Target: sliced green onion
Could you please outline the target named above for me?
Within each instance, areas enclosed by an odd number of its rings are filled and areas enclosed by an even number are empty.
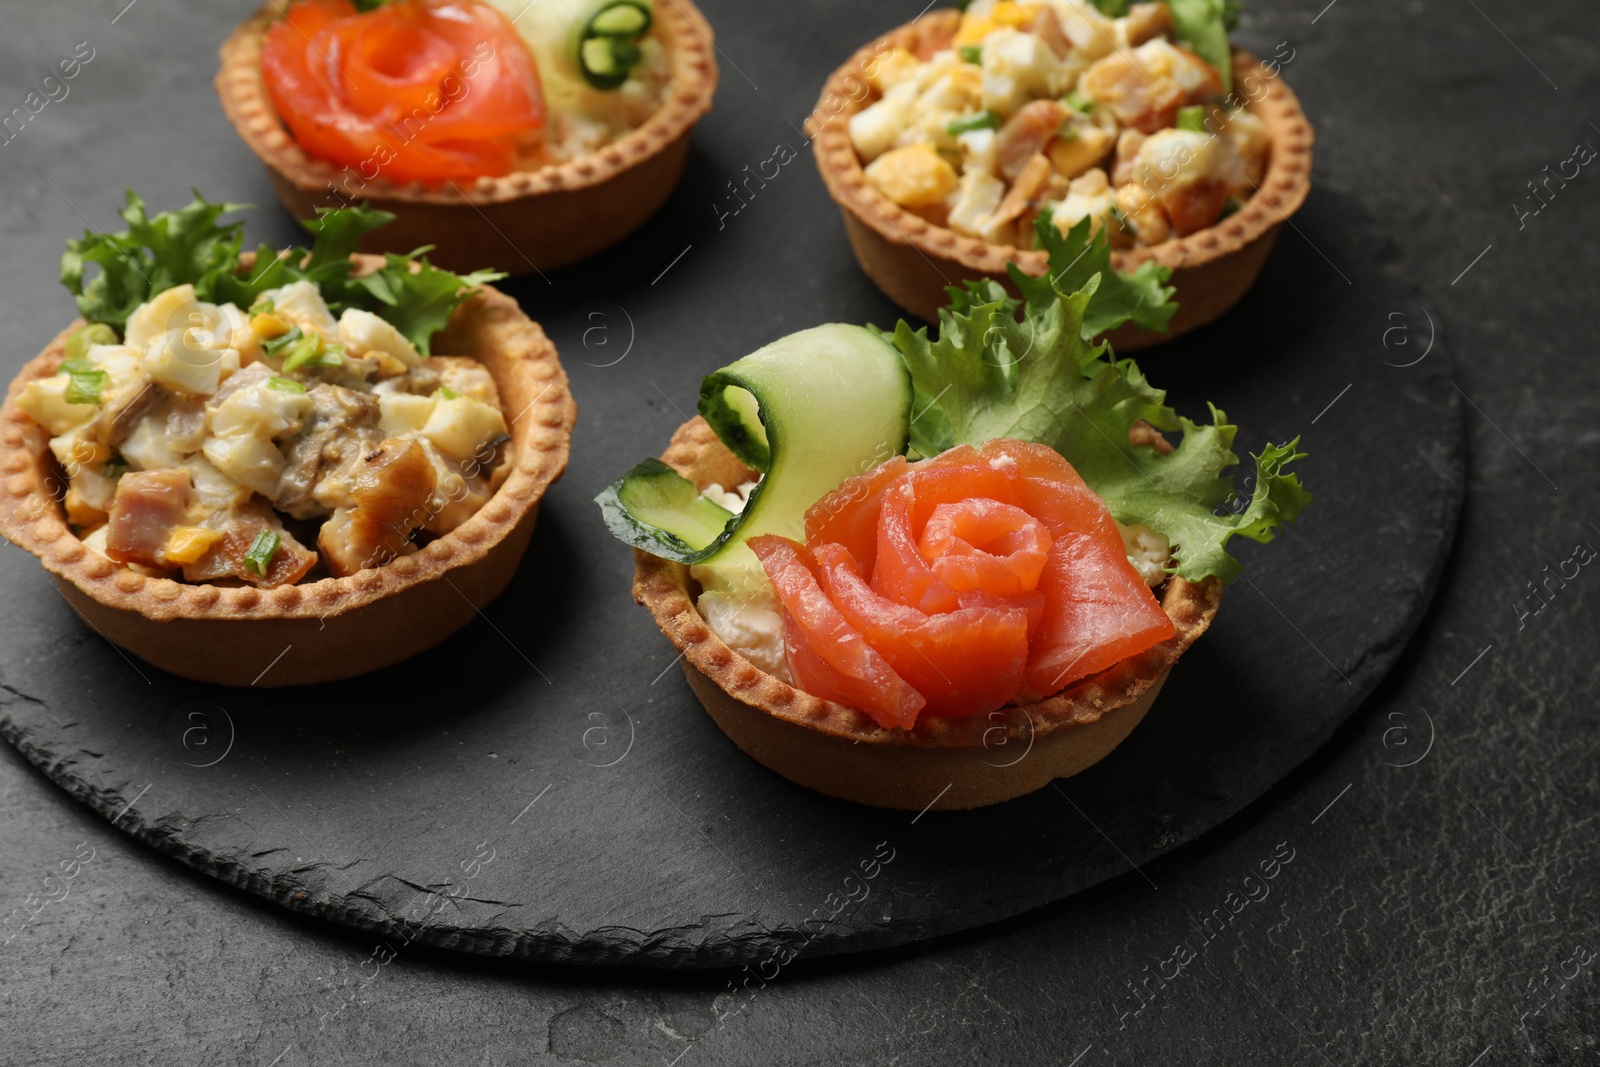
[[[439,399],[450,400],[459,399],[463,394],[446,387],[441,387],[435,392],[434,396]]]
[[[64,393],[64,399],[69,404],[100,404],[102,391],[109,382],[109,374],[102,370],[74,370],[69,372],[69,381]]]
[[[1178,108],[1175,125],[1176,129],[1194,132],[1205,132],[1205,110],[1204,106],[1195,106]]]
[[[1084,114],[1091,114],[1095,111],[1096,103],[1092,97],[1076,89],[1068,93],[1064,101],[1071,109]]]
[[[262,349],[266,355],[275,356],[283,349],[299,341],[305,336],[300,327],[296,326],[285,333],[273,338],[262,342]]]
[[[84,327],[70,335],[65,344],[66,362],[84,360],[91,345],[113,345],[118,343],[117,335],[111,327],[102,323],[96,323]]]
[[[1239,211],[1243,206],[1244,202],[1238,196],[1230,196],[1225,203],[1223,209],[1221,217],[1225,218]]]
[[[267,384],[269,388],[304,394],[306,390],[302,383],[280,376],[273,376],[268,379]]]
[[[262,297],[250,306],[249,311],[251,315],[260,314],[269,314],[275,311],[275,299],[266,297]]]
[[[337,366],[343,363],[344,351],[341,346],[326,344],[320,334],[312,333],[298,339],[284,360],[282,369],[286,374],[308,366]]]
[[[590,87],[605,91],[620,88],[644,54],[635,42],[651,28],[654,14],[648,0],[598,0],[587,20],[575,24],[569,54]]]
[[[969,116],[965,116],[952,121],[947,126],[947,131],[952,136],[958,136],[963,133],[984,129],[998,129],[1001,123],[998,114],[993,111],[985,110]]]
[[[980,64],[982,51],[981,46],[975,45],[969,45],[958,48],[958,55],[963,62],[974,64]]]
[[[243,560],[246,570],[258,577],[265,577],[280,544],[280,538],[278,534],[268,529],[263,529],[257,534]]]
[[[79,356],[66,359],[58,366],[58,373],[75,373],[90,372],[97,369],[95,365],[91,363],[84,357]]]
[[[102,475],[113,480],[132,469],[131,464],[119,454],[114,454],[102,464]]]

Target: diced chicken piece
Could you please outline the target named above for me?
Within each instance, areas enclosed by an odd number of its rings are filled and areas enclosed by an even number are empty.
[[[1055,100],[1035,100],[1020,108],[1002,125],[997,138],[997,160],[1001,176],[1013,182],[1026,165],[1056,137],[1070,112]]]
[[[914,145],[894,149],[881,156],[866,167],[865,174],[869,182],[892,201],[904,207],[925,207],[939,203],[955,190],[958,180],[953,167],[929,145]]]
[[[1112,184],[1119,187],[1133,181],[1133,166],[1139,149],[1146,137],[1142,132],[1130,128],[1122,130],[1117,139],[1114,165],[1110,175]]]
[[[1230,194],[1226,170],[1232,159],[1225,141],[1209,133],[1174,129],[1161,131],[1148,137],[1140,147],[1133,166],[1134,181],[1145,188],[1162,206],[1175,234],[1184,236],[1210,225],[1220,214]]]
[[[341,316],[338,326],[338,338],[350,357],[365,357],[377,354],[387,355],[408,368],[419,364],[423,358],[412,343],[392,324],[375,314],[356,308],[348,308]]]
[[[213,582],[226,579],[234,579],[265,588],[296,583],[319,561],[317,555],[300,544],[282,524],[270,508],[259,502],[251,502],[231,514],[214,516],[208,523],[208,529],[220,529],[223,533],[198,558],[182,567],[185,579],[192,582]],[[258,574],[246,563],[252,548],[263,531],[276,535],[277,543],[263,574]]]
[[[1193,53],[1159,38],[1148,42],[1129,52],[1116,52],[1096,61],[1080,76],[1079,89],[1093,97],[1099,105],[1108,108],[1120,123],[1150,134],[1171,126],[1179,108],[1219,96],[1222,91],[1221,79],[1216,70]]]
[[[427,511],[429,516],[423,526],[429,532],[441,535],[448,533],[469,519],[489,500],[494,490],[494,485],[483,466],[472,461],[460,462],[444,455],[426,438],[418,440],[434,468],[436,483]]]
[[[1136,47],[1168,32],[1172,26],[1169,5],[1163,2],[1135,3],[1129,9],[1127,15],[1116,20],[1119,47]]]
[[[1032,33],[1041,39],[1058,59],[1067,59],[1072,50],[1072,43],[1065,33],[1061,19],[1054,7],[1047,4],[1041,7],[1030,28]]]
[[[1037,152],[1025,165],[992,217],[992,224],[997,227],[1019,219],[1034,203],[1053,170],[1049,159]]]
[[[1220,135],[1228,144],[1235,158],[1235,165],[1229,181],[1242,197],[1248,197],[1260,183],[1265,170],[1270,149],[1270,138],[1265,123],[1255,115],[1247,111],[1238,111],[1228,115]]]
[[[187,471],[177,470],[126,473],[119,479],[109,513],[106,555],[112,560],[158,567],[167,565],[163,553],[174,528],[185,524],[192,496],[192,485]]]
[[[1113,231],[1113,238],[1125,240],[1132,238],[1146,245],[1159,244],[1171,235],[1171,226],[1164,209],[1162,201],[1138,184],[1131,183],[1118,188],[1115,194],[1115,206],[1122,216],[1123,227]]]
[[[1073,50],[1084,60],[1091,61],[1096,60],[1112,52],[1118,44],[1115,23],[1088,3],[1077,0],[1068,0],[1055,6],[1061,18],[1062,29]]]
[[[297,518],[323,517],[344,500],[344,491],[333,485],[324,486],[330,471],[353,471],[362,456],[376,448],[385,437],[379,428],[381,403],[372,395],[333,385],[317,384],[306,393],[310,407],[300,433],[284,444],[286,464],[275,490],[269,496],[276,507]]]
[[[362,468],[351,491],[352,506],[338,508],[324,524],[317,542],[331,572],[340,577],[367,567],[383,565],[406,550],[411,532],[430,520],[429,508],[436,484],[435,470],[422,446],[415,440],[390,439],[363,458]]]
[[[117,447],[130,435],[138,424],[154,418],[164,425],[164,415],[155,411],[170,394],[156,383],[146,383],[145,387],[124,403],[114,409],[108,406],[105,413],[110,419],[105,441],[113,447]]]

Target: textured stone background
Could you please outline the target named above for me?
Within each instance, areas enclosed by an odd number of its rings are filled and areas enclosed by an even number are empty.
[[[905,950],[791,967],[767,986],[746,974],[668,975],[483,965],[412,948],[380,966],[372,943],[225,889],[117,834],[5,748],[0,765],[0,906],[17,908],[82,841],[95,854],[71,888],[0,951],[0,1063],[681,1062],[1424,1063],[1591,1063],[1600,1058],[1600,931],[1596,927],[1596,634],[1588,569],[1519,626],[1518,597],[1581,540],[1597,544],[1594,325],[1585,302],[1600,262],[1592,165],[1533,216],[1526,183],[1570,157],[1577,141],[1600,147],[1595,21],[1587,6],[1478,0],[1380,5],[1321,1],[1252,11],[1239,38],[1259,53],[1287,40],[1297,53],[1286,73],[1319,127],[1317,182],[1360,201],[1394,239],[1394,269],[1417,285],[1415,305],[1397,308],[1396,363],[1421,351],[1429,317],[1448,331],[1471,436],[1469,498],[1443,593],[1388,685],[1310,764],[1222,829],[1132,875],[997,927]],[[93,194],[97,221],[108,189],[156,173],[269,205],[269,188],[210,101],[215,46],[246,6],[75,0],[0,19],[0,108],[16,106],[50,64],[87,38],[97,54],[81,76],[0,154],[0,229],[11,252],[84,225],[64,195]],[[681,197],[709,201],[726,175],[766,157],[775,116],[803,116],[825,72],[794,65],[790,52],[848,47],[916,12],[858,5],[755,13],[744,5],[706,3],[726,59],[714,142],[751,150],[699,158]],[[782,246],[784,227],[827,215],[809,160],[727,227],[751,257]],[[50,332],[36,309],[61,305],[50,271],[8,256],[0,313],[14,366]],[[857,319],[870,298],[823,287],[795,265],[775,280],[829,316]],[[1212,941],[1201,923],[1254,886],[1244,878],[1275,856],[1293,856]],[[1158,981],[1180,942],[1197,952],[1178,977]]]

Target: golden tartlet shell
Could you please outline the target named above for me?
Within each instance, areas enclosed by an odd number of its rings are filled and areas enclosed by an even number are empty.
[[[438,185],[390,182],[381,173],[367,182],[343,173],[346,168],[304,153],[279,119],[264,85],[260,57],[267,29],[283,15],[269,3],[238,27],[223,45],[215,86],[227,118],[265,166],[283,204],[296,218],[312,218],[316,207],[365,202],[396,215],[395,222],[370,235],[362,246],[365,251],[402,253],[432,243],[431,261],[455,271],[491,267],[514,274],[540,271],[580,260],[617,243],[655,213],[675,188],[683,170],[692,127],[710,108],[718,77],[710,26],[689,0],[670,0],[655,7],[656,29],[670,59],[671,75],[660,106],[643,124],[613,144],[578,159],[537,169]]]
[[[892,45],[913,48],[919,39],[949,37],[960,15],[944,9],[901,27],[862,48],[829,77],[812,120],[816,160],[829,193],[841,208],[849,241],[864,272],[897,306],[931,323],[948,301],[945,287],[981,277],[993,278],[1014,292],[1004,269],[1010,261],[1034,277],[1044,275],[1049,261],[1045,252],[995,244],[938,226],[892,202],[869,184],[848,133],[848,119],[871,101],[863,75],[881,48]],[[1239,211],[1196,233],[1148,247],[1113,252],[1113,266],[1127,272],[1150,260],[1171,268],[1177,308],[1168,333],[1151,333],[1126,325],[1106,337],[1119,350],[1136,349],[1161,342],[1215,320],[1241,299],[1260,273],[1283,223],[1302,205],[1309,191],[1314,133],[1293,91],[1250,53],[1234,49],[1235,85],[1254,95],[1262,85],[1265,90],[1245,107],[1265,123],[1272,143],[1268,167],[1257,190]]]
[[[965,719],[923,719],[911,731],[884,729],[858,710],[810,695],[757,668],[718,637],[695,608],[696,586],[687,567],[635,549],[634,599],[649,609],[665,635],[682,651],[682,666],[690,686],[718,726],[747,754],[785,778],[825,794],[866,805],[907,810],[956,810],[993,804],[1035,791],[1056,778],[1076,774],[1103,758],[1132,731],[1150,708],[1178,657],[1209,627],[1221,597],[1221,582],[1190,583],[1174,577],[1166,583],[1160,601],[1178,631],[1172,638],[1044,701]],[[727,453],[703,419],[696,417],[679,428],[662,459],[700,487],[737,484],[753,476]]]
[[[56,374],[68,336],[83,324],[80,319],[57,336],[12,382],[0,413],[0,534],[38,557],[70,604],[102,636],[163,670],[194,680],[230,685],[287,686],[353,677],[403,660],[445,640],[507,586],[529,542],[543,494],[565,469],[576,409],[554,346],[509,296],[484,286],[460,305],[448,327],[434,338],[435,351],[481,360],[495,380],[515,446],[512,470],[492,498],[468,522],[412,554],[349,576],[269,589],[186,583],[142,575],[88,550],[70,528],[49,484],[59,476],[48,446],[48,433],[18,407],[19,394],[29,382]]]

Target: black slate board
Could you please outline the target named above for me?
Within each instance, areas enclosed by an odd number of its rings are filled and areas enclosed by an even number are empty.
[[[442,648],[362,681],[294,691],[229,690],[188,683],[126,658],[78,621],[29,555],[0,550],[0,732],[61,785],[128,832],[206,872],[294,909],[384,934],[469,952],[557,961],[699,967],[768,958],[779,945],[813,956],[906,942],[1001,919],[1115,876],[1218,825],[1299,764],[1372,692],[1422,617],[1451,543],[1463,488],[1462,418],[1442,337],[1385,269],[1390,247],[1360,223],[1360,206],[1319,191],[1286,232],[1260,283],[1239,309],[1212,327],[1141,357],[1146,371],[1192,417],[1211,399],[1244,427],[1239,452],[1301,433],[1312,456],[1301,470],[1317,502],[1274,546],[1240,546],[1249,572],[1229,590],[1216,626],[1181,663],[1148,720],[1106,761],[1078,777],[995,809],[914,817],[835,802],[782,781],[737,752],[700,710],[648,615],[629,600],[630,554],[608,537],[589,498],[618,471],[659,447],[692,407],[699,375],[780,334],[832,318],[887,317],[860,281],[871,310],[817,306],[808,290],[853,265],[826,205],[803,204],[830,240],[773,248],[750,218],[747,236],[713,230],[689,202],[717,186],[720,170],[698,152],[675,202],[629,246],[577,268],[511,286],[558,341],[582,410],[569,474],[549,495],[528,561],[508,592]],[[744,253],[770,261],[741,285],[704,285],[703,274]]]

